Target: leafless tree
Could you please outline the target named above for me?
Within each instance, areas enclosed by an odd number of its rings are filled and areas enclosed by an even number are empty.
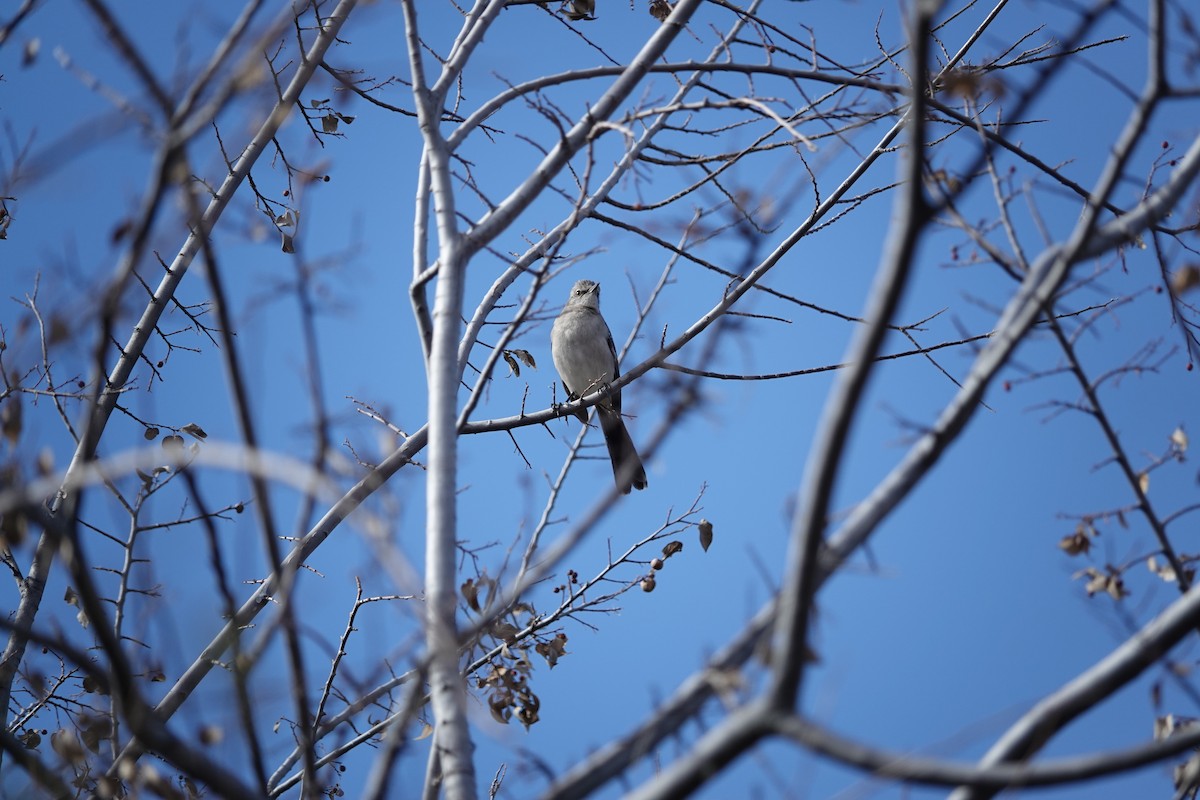
[[[8,103],[0,175],[0,249],[18,253],[0,326],[1,415],[0,556],[12,577],[0,670],[2,790],[51,796],[398,797],[398,764],[424,763],[423,797],[584,797],[622,781],[634,798],[684,797],[771,740],[878,777],[982,798],[1009,787],[1078,783],[1160,763],[1174,765],[1176,797],[1193,796],[1200,781],[1200,728],[1182,646],[1200,627],[1193,549],[1183,534],[1198,508],[1185,466],[1196,403],[1179,413],[1132,379],[1148,373],[1190,371],[1198,356],[1200,40],[1195,11],[1185,0],[1064,3],[1037,24],[1010,0],[954,5],[918,0],[875,20],[848,4],[838,31],[805,22],[806,3],[706,0],[430,3],[248,2],[235,19],[207,8],[168,32],[100,0],[26,0],[0,21],[5,84],[37,87],[31,69],[51,67],[105,113],[80,115],[57,139],[41,139],[38,106]],[[824,726],[804,698],[817,652],[816,601],[825,582],[858,560],[954,446],[987,458],[968,426],[998,390],[1027,390],[1047,418],[1082,417],[1116,487],[1108,505],[1091,507],[1084,477],[1063,480],[1061,559],[1078,560],[1079,592],[1102,599],[1125,641],[1022,714],[977,763],[912,755],[886,741],[860,741]],[[594,430],[566,422],[621,388],[638,397],[636,435],[647,462],[684,453],[718,475],[721,444],[683,449],[679,432],[694,419],[717,415],[732,438],[755,422],[714,407],[712,387],[752,381],[786,420],[795,401],[788,379],[833,373],[812,445],[788,463],[799,480],[782,567],[759,582],[761,608],[628,730],[561,772],[532,755],[499,769],[476,758],[481,717],[531,730],[541,723],[540,675],[573,664],[568,641],[581,628],[605,636],[607,613],[689,568],[734,520],[705,520],[705,484],[686,495],[644,493],[630,528],[618,485],[588,483]],[[579,399],[548,391],[546,325],[585,266],[600,270],[609,248],[637,255],[621,377]],[[368,239],[406,266],[405,342],[360,342],[378,373],[396,372],[387,354],[408,347],[422,365],[368,389],[330,384],[322,319],[369,305],[353,275]],[[1150,670],[1170,684],[1151,704],[1157,735],[1129,749],[1053,759],[1037,757],[1062,729]],[[868,388],[895,362],[923,363],[936,409],[890,409],[904,452],[847,506],[852,438],[880,411]],[[66,165],[85,171],[133,142],[144,187],[136,202],[89,196],[92,219],[38,212]],[[1098,155],[1066,165],[1040,135],[1072,126],[1045,104],[1079,83],[1123,129],[1078,147]],[[735,351],[748,366],[797,321],[818,333],[792,368],[766,373],[728,367]],[[330,208],[365,207],[387,193],[413,201],[413,220],[339,230]],[[87,19],[99,48],[41,52],[48,19],[68,13]],[[874,269],[816,262],[864,237],[875,248]],[[961,289],[949,313],[925,295],[929,274],[953,274]],[[349,172],[350,148],[391,138],[372,175]],[[321,569],[336,556],[358,563],[352,592],[332,589]],[[1097,537],[1116,524],[1127,530],[1128,558],[1096,558]],[[1131,444],[1122,431],[1143,416],[1162,429],[1157,453]],[[1104,65],[1136,47],[1146,68],[1141,87]],[[290,369],[308,402],[257,400]],[[504,475],[512,493],[464,494],[469,475]],[[645,776],[635,770],[671,740],[687,746]],[[293,363],[262,363],[277,325]],[[462,455],[483,439],[509,447],[468,466]],[[1119,324],[1124,309],[1155,320],[1166,336]],[[620,513],[603,558],[582,547]],[[1132,607],[1132,584],[1170,587]],[[391,31],[390,48],[357,44],[374,29]],[[292,272],[254,271],[267,253]],[[198,59],[178,41],[212,47]],[[174,64],[159,47],[176,34]]]

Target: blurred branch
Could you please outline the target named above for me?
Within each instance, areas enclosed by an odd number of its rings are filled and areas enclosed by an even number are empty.
[[[3,46],[14,33],[19,26],[31,13],[37,6],[41,0],[23,0],[20,6],[9,20],[0,26],[0,46]]]
[[[795,708],[801,689],[812,607],[819,583],[818,556],[828,522],[829,508],[852,426],[859,413],[862,398],[888,328],[906,289],[920,239],[933,211],[925,196],[922,177],[926,144],[925,85],[928,73],[930,23],[936,4],[919,2],[909,24],[913,79],[908,110],[900,123],[906,127],[908,153],[888,249],[874,284],[864,317],[869,321],[850,346],[850,367],[842,373],[829,396],[800,489],[800,505],[792,523],[790,553],[780,596],[771,663],[772,679],[769,704],[780,711]]]

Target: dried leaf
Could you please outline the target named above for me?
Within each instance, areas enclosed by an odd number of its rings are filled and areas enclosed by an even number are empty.
[[[12,447],[16,447],[23,428],[23,412],[22,395],[16,393],[10,394],[0,409],[0,431]]]
[[[28,536],[28,525],[25,515],[13,511],[0,515],[0,547],[11,550],[22,544]]]
[[[659,22],[663,22],[670,14],[673,8],[667,0],[651,0],[648,9],[651,16],[658,20]]]
[[[520,367],[518,361],[513,356],[510,351],[506,350],[502,352],[502,356],[510,370],[510,375],[517,377],[520,377]]]
[[[1184,764],[1176,766],[1173,771],[1173,778],[1176,789],[1189,788],[1194,787],[1200,779],[1200,753],[1191,756]]]
[[[51,734],[51,745],[55,752],[65,761],[71,765],[80,762],[85,758],[85,753],[74,732],[66,729],[60,729]]]
[[[662,551],[664,559],[670,557],[683,549],[683,544],[676,540],[674,540],[663,546]]]
[[[537,367],[534,357],[529,351],[522,349],[516,349],[511,351],[518,359],[527,366],[535,370]]]
[[[80,731],[83,744],[94,754],[98,754],[101,741],[112,738],[112,729],[111,720],[106,717],[92,717],[84,720]]]
[[[1105,592],[1116,600],[1120,600],[1129,595],[1119,571],[1109,565],[1106,572],[1101,572],[1094,567],[1089,567],[1075,574],[1074,578],[1087,577],[1089,582],[1084,586],[1089,598],[1100,592]]]
[[[420,733],[414,740],[419,741],[427,738],[432,735],[434,729],[433,726],[426,722],[422,724],[422,729]]]
[[[198,425],[194,423],[189,423],[180,429],[182,433],[188,434],[198,440],[203,440],[207,438],[207,433]]]
[[[1085,554],[1089,552],[1091,545],[1090,538],[1084,533],[1077,529],[1074,533],[1064,536],[1059,543],[1060,548],[1069,555],[1073,555]]]
[[[158,437],[160,433],[159,428],[155,427],[146,427],[143,433],[144,439],[149,441],[154,439]]]
[[[1170,440],[1176,451],[1182,454],[1186,452],[1188,445],[1188,438],[1182,427],[1177,427],[1170,436]]]
[[[532,692],[526,691],[525,697],[525,701],[518,710],[518,717],[527,730],[531,726],[539,721],[540,700]]]
[[[498,693],[493,695],[488,699],[489,708],[494,719],[501,724],[507,724],[511,715],[511,698],[505,693]]]
[[[109,694],[105,684],[102,683],[92,676],[88,675],[83,678],[82,685],[85,693],[98,693],[105,696]]]
[[[707,552],[713,540],[713,524],[706,519],[702,519],[698,525],[699,535],[699,542],[703,551]]]
[[[469,578],[460,586],[460,592],[470,608],[477,613],[481,611],[478,600],[478,586],[475,584],[474,579]]]
[[[1200,285],[1200,266],[1190,264],[1172,274],[1171,279],[1171,290],[1174,295],[1179,296],[1192,289]]]
[[[1162,741],[1168,738],[1175,729],[1175,722],[1174,715],[1169,714],[1155,718],[1153,733],[1153,737],[1154,741]]]
[[[546,642],[539,642],[535,647],[535,651],[544,658],[551,669],[556,665],[559,658],[567,654],[565,647],[567,639],[566,634],[560,633],[554,638]]]
[[[54,469],[54,457],[52,451],[48,448],[43,448],[39,453],[37,458],[36,467],[39,475],[45,477],[53,473]]]
[[[514,641],[520,630],[515,625],[501,620],[496,620],[490,627],[489,631],[492,636],[498,639],[508,642]]]
[[[1138,477],[1138,483],[1140,490],[1143,495],[1148,494],[1148,491],[1150,483],[1150,477],[1148,472],[1141,472]]]
[[[338,128],[338,116],[333,113],[329,113],[322,117],[322,128],[324,133],[336,133]]]
[[[1170,563],[1165,563],[1159,564],[1156,556],[1152,555],[1147,558],[1147,566],[1150,571],[1166,582],[1174,583],[1176,580],[1176,574],[1174,569]]]
[[[569,0],[564,4],[563,13],[569,19],[573,21],[595,19],[592,15],[594,11],[595,0]]]
[[[28,67],[33,65],[36,60],[41,48],[41,39],[38,37],[33,37],[26,42],[22,54],[22,67]]]

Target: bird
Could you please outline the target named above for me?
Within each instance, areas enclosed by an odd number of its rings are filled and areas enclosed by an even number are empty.
[[[577,399],[598,389],[605,388],[619,377],[619,364],[611,332],[600,311],[600,284],[583,278],[574,284],[565,305],[553,324],[551,335],[553,361],[570,399]],[[623,493],[629,494],[632,488],[642,490],[649,486],[644,467],[621,416],[621,391],[608,390],[606,395],[595,407],[610,457],[616,484]],[[587,413],[580,408],[575,414],[583,423],[587,424]]]

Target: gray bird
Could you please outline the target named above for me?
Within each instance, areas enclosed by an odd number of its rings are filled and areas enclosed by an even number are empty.
[[[611,333],[599,310],[600,285],[592,280],[579,280],[573,286],[566,304],[554,323],[551,334],[553,360],[570,399],[576,399],[605,387],[619,377],[619,365]],[[648,482],[641,460],[621,417],[621,393],[615,389],[595,407],[610,456],[617,486],[627,495],[633,488],[646,489]],[[586,424],[587,414],[581,409],[575,415]]]

